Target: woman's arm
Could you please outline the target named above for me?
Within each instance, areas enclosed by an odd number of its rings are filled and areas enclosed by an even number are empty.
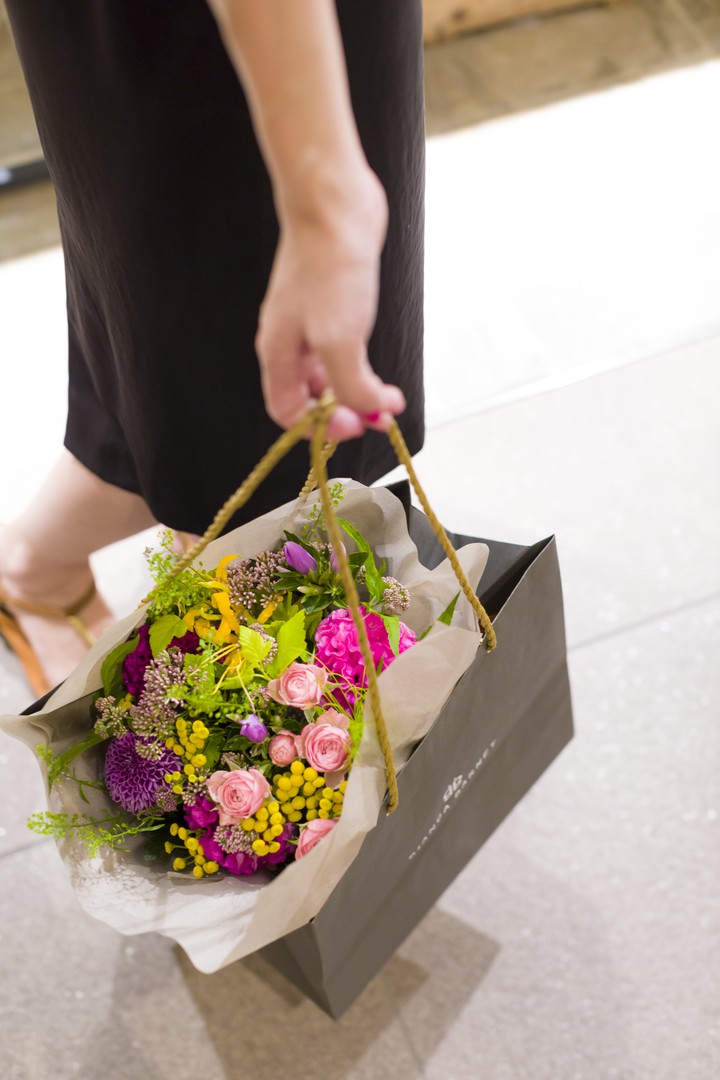
[[[310,400],[330,384],[342,405],[333,418],[329,436],[343,439],[359,434],[367,426],[385,426],[389,416],[404,408],[402,392],[381,382],[368,363],[366,346],[376,318],[380,258],[387,226],[387,204],[383,188],[365,159],[352,112],[342,45],[333,0],[209,0],[249,101],[257,137],[271,177],[281,232],[268,290],[261,309],[256,345],[261,365],[266,406],[273,420],[287,428],[303,414]],[[365,422],[360,415],[382,413],[380,421]]]

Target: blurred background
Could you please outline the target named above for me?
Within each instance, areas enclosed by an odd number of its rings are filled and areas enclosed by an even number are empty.
[[[563,575],[577,737],[495,834],[341,1022],[334,1023],[255,957],[214,976],[200,976],[164,938],[122,939],[80,912],[51,845],[25,832],[24,819],[44,799],[34,763],[25,748],[0,735],[0,1011],[10,1026],[0,1045],[1,1074],[11,1080],[105,1076],[109,1079],[270,1077],[299,1066],[305,1077],[483,1080],[712,1080],[720,1074],[720,920],[716,899],[720,870],[720,406],[720,0],[625,0],[581,5],[569,0],[425,0],[427,133],[426,352],[429,432],[416,468],[441,519],[458,531],[526,544],[557,533]],[[0,521],[16,514],[57,456],[64,428],[66,384],[63,268],[53,198],[9,31],[0,6]],[[98,553],[94,564],[100,585],[119,616],[133,607],[144,590],[143,535]],[[32,699],[18,666],[0,643],[0,712],[20,711]],[[293,1039],[271,1039],[263,1025],[241,1026],[250,1001]],[[155,1032],[177,1032],[183,1031],[171,1056]]]

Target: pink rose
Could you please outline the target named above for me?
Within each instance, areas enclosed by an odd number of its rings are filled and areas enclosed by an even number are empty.
[[[328,819],[316,819],[309,822],[302,829],[296,850],[296,859],[299,859],[308,854],[324,836],[326,836],[335,826],[338,822]]]
[[[348,716],[344,713],[338,711],[335,709],[331,708],[324,711],[314,722],[316,724],[330,724],[337,728],[348,729],[350,721]]]
[[[298,747],[297,736],[287,731],[281,731],[270,740],[268,748],[270,758],[274,765],[285,767],[289,765],[296,759],[301,756]]]
[[[240,820],[252,816],[261,806],[264,800],[271,792],[270,784],[257,769],[252,768],[248,770],[216,771],[206,780],[206,787],[212,799],[219,804],[219,820],[221,824],[237,824]]]
[[[346,728],[339,727],[325,720],[307,725],[300,734],[300,753],[310,766],[323,774],[338,774],[328,778],[328,784],[335,787],[341,782],[342,774],[348,765],[352,742],[351,736]]]
[[[284,705],[302,709],[313,707],[320,703],[325,685],[327,681],[327,672],[321,668],[314,665],[295,662],[284,671],[279,678],[274,679],[269,682],[267,688],[269,695],[277,702]]]

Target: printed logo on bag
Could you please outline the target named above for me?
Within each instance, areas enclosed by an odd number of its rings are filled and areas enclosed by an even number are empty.
[[[428,831],[417,846],[408,856],[409,860],[413,859],[422,849],[435,832],[445,817],[452,809],[467,786],[488,758],[498,741],[494,738],[473,766],[468,772],[466,776],[462,774],[455,776],[447,786],[442,796],[443,804],[441,809]]]

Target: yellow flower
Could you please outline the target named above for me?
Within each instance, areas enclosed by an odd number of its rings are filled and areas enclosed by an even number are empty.
[[[218,564],[214,572],[219,582],[226,583],[227,581],[227,566],[234,560],[242,558],[239,554],[230,554],[223,557]]]
[[[271,601],[263,610],[258,617],[257,621],[261,624],[264,624],[271,616],[274,612],[277,606],[277,601]]]

